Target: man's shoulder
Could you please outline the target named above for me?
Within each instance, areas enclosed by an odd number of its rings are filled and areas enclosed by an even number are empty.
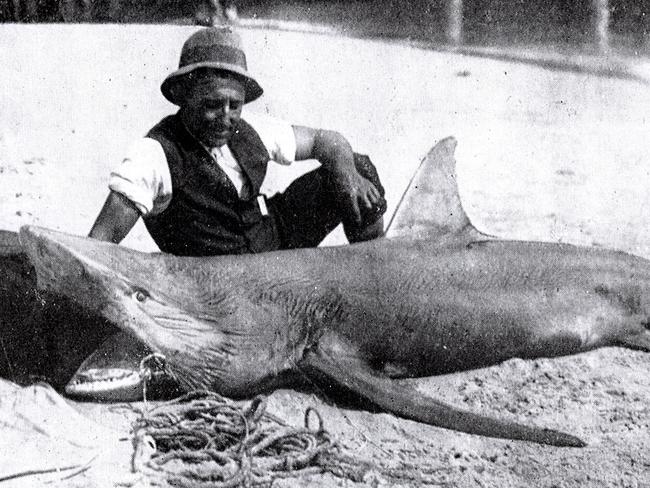
[[[282,119],[261,113],[251,113],[243,115],[243,118],[253,129],[257,133],[268,152],[272,160],[277,162],[286,161],[286,164],[294,160],[296,144],[293,126],[288,122]]]
[[[140,165],[150,166],[152,164],[156,165],[166,163],[167,157],[162,144],[157,140],[147,135],[131,142],[127,149],[123,159],[129,161],[136,162]]]
[[[162,136],[164,137],[171,132],[174,132],[178,130],[178,121],[175,113],[164,117],[150,129],[147,133],[145,137],[150,138],[157,139]]]
[[[242,116],[242,119],[258,132],[278,131],[279,130],[283,131],[292,127],[292,124],[283,119],[262,113],[252,112]]]

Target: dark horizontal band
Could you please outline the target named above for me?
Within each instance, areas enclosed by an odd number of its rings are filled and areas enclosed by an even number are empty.
[[[198,46],[182,51],[179,68],[195,63],[206,62],[214,62],[231,64],[239,66],[246,70],[247,66],[245,53],[239,49],[228,46],[218,45],[210,46]]]

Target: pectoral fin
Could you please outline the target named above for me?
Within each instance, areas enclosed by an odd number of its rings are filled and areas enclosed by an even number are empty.
[[[389,378],[371,368],[367,362],[359,355],[355,347],[336,335],[330,334],[319,341],[318,347],[308,352],[304,358],[304,365],[315,370],[338,384],[355,392],[383,409],[401,417],[445,428],[484,436],[528,441],[558,446],[581,447],[587,445],[578,438],[558,431],[527,426],[484,416],[457,408],[425,395],[403,383]]]

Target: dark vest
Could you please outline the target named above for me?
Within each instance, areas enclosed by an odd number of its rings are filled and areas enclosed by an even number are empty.
[[[270,157],[258,134],[247,122],[240,120],[228,146],[243,170],[249,186],[249,198],[241,200],[235,186],[203,146],[189,133],[177,114],[165,118],[146,134],[161,144],[167,159],[172,181],[172,198],[169,205],[161,214],[144,217],[145,225],[161,251],[178,255],[204,256],[209,255],[254,253],[276,250],[280,247],[276,223],[273,215],[263,215],[257,199]]]

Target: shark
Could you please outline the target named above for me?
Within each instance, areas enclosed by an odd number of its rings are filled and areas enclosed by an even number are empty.
[[[494,418],[459,408],[423,393],[400,379],[431,376],[495,364],[511,358],[551,357],[578,353],[605,346],[620,346],[650,351],[650,261],[621,251],[548,242],[504,240],[477,230],[464,212],[456,184],[455,138],[447,138],[436,144],[424,158],[402,198],[383,238],[349,245],[290,250],[240,256],[180,257],[162,253],[142,253],[125,247],[30,225],[20,229],[20,243],[36,270],[38,287],[67,297],[121,329],[121,337],[111,339],[101,358],[91,356],[68,384],[68,391],[99,398],[111,375],[132,386],[143,381],[137,367],[125,367],[122,377],[110,369],[112,355],[124,345],[135,344],[133,358],[148,353],[164,358],[167,370],[182,389],[207,389],[231,397],[249,397],[284,384],[296,372],[320,383],[336,385],[397,416],[466,433],[577,448],[586,444],[569,433]]]

